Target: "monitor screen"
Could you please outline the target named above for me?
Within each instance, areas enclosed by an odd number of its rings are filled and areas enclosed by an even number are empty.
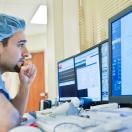
[[[75,79],[75,75],[74,62],[74,58],[70,58],[65,60],[64,60],[58,63],[58,81],[59,91],[59,95],[60,101],[64,101],[72,99],[69,97],[77,97],[76,83]]]
[[[78,96],[81,97],[87,97],[91,99],[93,100],[91,101],[101,101],[101,94],[100,77],[100,70],[99,53],[99,49],[97,46],[75,56],[75,67],[76,71],[77,85]]]
[[[102,85],[101,83],[102,90],[101,88],[102,97],[102,101],[108,101],[109,99],[109,45],[108,40],[106,40],[100,43],[100,47],[101,55],[100,53],[101,61],[101,81]]]
[[[110,85],[111,83],[110,90],[110,101],[114,101],[120,103],[132,103],[132,78],[131,80],[132,76],[132,6],[129,7],[110,19],[109,22],[109,26],[110,34],[109,32],[110,44],[111,48],[110,49],[110,55],[111,53],[110,62],[111,69],[110,74]]]

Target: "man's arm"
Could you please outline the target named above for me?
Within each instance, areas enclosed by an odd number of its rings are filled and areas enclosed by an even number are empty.
[[[0,132],[6,132],[10,129],[15,127],[20,124],[21,118],[19,113],[15,108],[7,99],[3,94],[4,93],[0,93]]]
[[[20,87],[19,92],[16,97],[12,100],[13,105],[17,108],[20,113],[22,114],[24,113],[28,102],[30,87],[32,83],[35,78],[36,74],[36,69],[35,65],[31,64],[23,66],[22,66],[19,74],[20,82]]]

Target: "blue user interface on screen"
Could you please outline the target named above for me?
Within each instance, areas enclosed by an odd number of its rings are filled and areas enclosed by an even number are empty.
[[[132,12],[129,12],[128,14],[113,22],[112,25],[112,96],[119,96],[128,95],[132,95],[132,60],[131,62],[132,58]]]
[[[109,46],[108,42],[104,42],[106,43],[101,44],[101,57],[102,63],[101,67],[102,71],[102,80],[101,78],[102,82],[102,101],[108,101],[109,99]]]
[[[59,96],[61,99],[62,100],[66,100],[71,98],[69,97],[77,97],[76,83],[75,78],[74,63],[74,59],[72,58],[68,59],[63,61],[64,62],[59,62],[58,65],[58,78],[59,92]]]

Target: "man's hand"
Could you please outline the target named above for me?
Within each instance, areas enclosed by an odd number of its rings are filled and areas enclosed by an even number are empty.
[[[32,83],[36,76],[36,66],[33,64],[29,64],[22,66],[19,74],[20,81],[20,85],[26,87],[30,87],[31,83]]]
[[[19,91],[17,95],[13,100],[12,102],[14,105],[18,110],[22,115],[25,111],[28,101],[29,93],[31,84],[35,78],[36,74],[36,68],[34,64],[27,64],[26,66],[26,64],[22,66],[20,72],[19,71],[20,86]]]

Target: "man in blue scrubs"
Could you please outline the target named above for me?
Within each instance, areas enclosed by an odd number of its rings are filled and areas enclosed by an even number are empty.
[[[31,84],[33,81],[36,75],[36,68],[34,64],[30,64],[26,63],[25,58],[26,57],[28,56],[28,52],[25,45],[26,43],[26,37],[24,33],[25,27],[25,21],[22,19],[18,18],[8,15],[4,14],[0,14],[0,132],[6,132],[10,130],[12,128],[16,126],[21,122],[21,118],[25,110],[27,103]],[[5,86],[2,81],[1,76],[4,72],[18,72],[20,82],[19,91],[17,95],[12,101],[6,89]]]

